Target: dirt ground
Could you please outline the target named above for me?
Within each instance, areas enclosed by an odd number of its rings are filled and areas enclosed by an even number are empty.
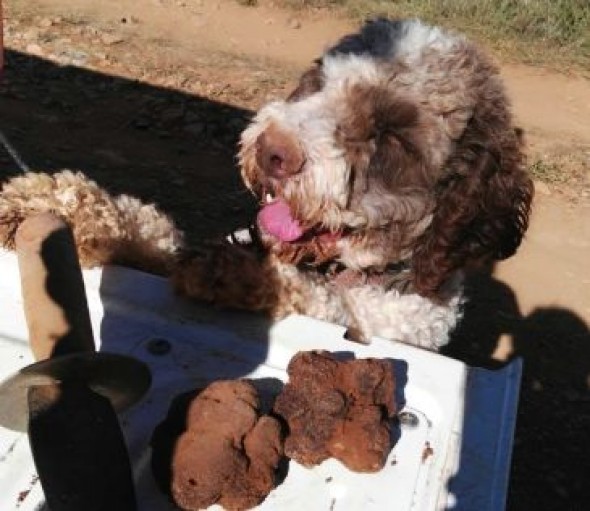
[[[7,67],[0,89],[0,127],[32,168],[51,172],[63,168],[80,169],[111,191],[128,193],[159,203],[195,241],[245,224],[256,206],[242,187],[235,169],[235,141],[254,110],[269,99],[283,97],[307,64],[332,42],[355,26],[329,10],[287,11],[262,0],[257,7],[245,7],[229,0],[104,0],[96,3],[79,0],[5,0]],[[519,253],[490,272],[473,277],[469,282],[470,301],[464,322],[446,353],[476,365],[495,368],[519,356],[525,360],[509,494],[509,510],[583,510],[590,497],[590,139],[590,83],[582,78],[555,74],[547,70],[509,65],[502,68],[518,122],[526,131],[531,162],[539,179],[531,228]],[[7,154],[0,152],[0,179],[19,172]]]

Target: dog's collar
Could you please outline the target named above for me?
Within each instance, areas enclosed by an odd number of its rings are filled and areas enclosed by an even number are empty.
[[[366,285],[375,285],[387,289],[396,289],[401,292],[408,292],[410,285],[410,277],[411,269],[409,260],[402,260],[394,263],[389,263],[382,269],[373,269],[359,270],[353,269],[337,261],[329,261],[318,265],[304,262],[299,264],[298,268],[303,271],[318,273],[326,278],[329,284],[341,288],[347,288],[360,287]],[[226,238],[229,243],[244,246],[262,251],[263,247],[257,229],[252,225],[248,227],[232,232]]]
[[[395,288],[401,291],[404,291],[409,281],[410,275],[410,263],[407,259],[386,265],[384,269],[368,269],[363,271],[350,268],[339,262],[330,262],[317,266],[305,265],[301,265],[301,269],[308,271],[315,271],[323,275],[328,281],[332,285],[345,288],[360,287],[366,285],[375,285],[387,289],[391,289]]]

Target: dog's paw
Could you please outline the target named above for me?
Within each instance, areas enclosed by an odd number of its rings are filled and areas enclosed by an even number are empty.
[[[177,292],[186,296],[225,307],[252,310],[271,310],[277,299],[277,284],[274,273],[267,263],[255,253],[240,246],[223,242],[207,244],[203,248],[187,251],[180,256],[172,272],[171,278],[174,287]]]
[[[202,247],[188,249],[181,252],[178,256],[171,272],[171,280],[174,290],[180,294],[210,302],[213,301],[213,295],[215,280],[214,271],[218,253],[221,252],[219,248],[213,245],[207,245]]]

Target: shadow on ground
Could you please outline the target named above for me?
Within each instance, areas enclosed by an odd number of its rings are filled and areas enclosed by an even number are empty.
[[[62,67],[46,60],[9,50],[6,54],[6,67],[0,87],[0,128],[32,169],[47,172],[55,172],[65,168],[81,170],[112,193],[127,193],[158,205],[171,215],[187,234],[189,243],[244,225],[251,218],[255,205],[250,195],[242,186],[235,159],[238,136],[250,117],[248,111],[175,90],[152,86],[138,81],[115,77],[71,66]],[[0,180],[20,172],[11,158],[0,147]]]
[[[526,316],[522,316],[514,292],[505,284],[494,278],[491,271],[472,276],[468,281],[467,289],[470,300],[466,307],[464,319],[444,354],[460,359],[471,365],[494,369],[502,367],[517,357],[522,357],[524,364],[514,445],[508,502],[508,509],[513,511],[566,510],[584,509],[590,497],[590,396],[590,331],[584,321],[570,310],[559,308],[537,308]],[[502,337],[506,339],[503,350],[505,361],[496,360],[499,342]]]

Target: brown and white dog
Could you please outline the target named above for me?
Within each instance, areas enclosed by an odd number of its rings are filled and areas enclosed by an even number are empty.
[[[7,183],[0,198],[0,236],[8,246],[16,224],[29,213],[52,206],[73,225],[83,263],[122,262],[169,271],[179,292],[220,305],[266,312],[276,319],[291,313],[302,313],[347,326],[353,338],[365,341],[376,335],[435,350],[446,343],[461,314],[463,274],[466,268],[506,258],[515,252],[527,227],[533,191],[498,69],[465,37],[414,20],[394,21],[379,19],[368,22],[358,34],[346,36],[312,65],[288,99],[263,106],[241,137],[240,161],[243,180],[263,204],[257,218],[258,247],[222,244],[199,253],[186,252],[178,259],[175,254],[182,246],[181,236],[161,213],[128,197],[112,198],[82,176],[66,172],[52,177],[32,175]]]

